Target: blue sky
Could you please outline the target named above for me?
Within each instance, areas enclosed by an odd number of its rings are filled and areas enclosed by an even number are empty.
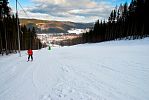
[[[19,11],[19,17],[24,18],[32,18],[50,20],[57,20],[66,21],[83,22],[93,22],[99,19],[104,20],[102,19],[107,19],[111,11],[116,5],[120,5],[122,3],[128,2],[128,3],[132,0],[18,0],[21,4],[26,12],[27,12],[28,16],[26,15],[20,7],[18,7]],[[9,4],[11,8],[15,11],[15,5],[16,1],[14,0],[9,0]]]
[[[34,4],[30,1],[32,0],[18,0],[21,4],[23,7],[28,6],[32,6]],[[14,8],[15,8],[16,2],[16,0],[9,0],[9,5]]]

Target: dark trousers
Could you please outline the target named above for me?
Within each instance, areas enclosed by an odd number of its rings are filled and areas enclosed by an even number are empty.
[[[33,60],[33,56],[32,55],[28,55],[28,62],[31,56],[31,60]]]

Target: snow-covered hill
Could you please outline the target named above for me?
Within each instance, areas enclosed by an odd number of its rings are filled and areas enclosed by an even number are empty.
[[[22,51],[22,58],[18,54],[14,54],[7,56],[0,56],[0,100],[149,100],[149,59],[149,38],[140,40],[122,41],[117,41],[101,43],[93,44],[83,44],[75,46],[67,47],[56,47],[49,51],[47,48],[38,51],[34,51],[34,62],[26,62],[27,58],[26,51]]]

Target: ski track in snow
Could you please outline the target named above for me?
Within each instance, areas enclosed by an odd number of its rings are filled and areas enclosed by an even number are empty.
[[[58,48],[53,48],[50,51],[46,48],[42,49],[38,51],[34,51],[34,62],[26,62],[27,58],[25,51],[22,52],[22,57],[18,57],[18,54],[13,54],[9,56],[0,57],[0,100],[149,100],[149,95],[148,97],[149,89],[149,66],[148,62],[149,56],[148,52],[149,48],[149,39],[144,39],[144,40],[126,41],[126,43],[122,41],[117,42],[111,42],[96,44],[86,44],[74,46]],[[141,41],[143,42],[141,46]]]

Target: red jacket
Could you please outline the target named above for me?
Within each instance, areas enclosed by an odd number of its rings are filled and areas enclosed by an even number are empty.
[[[33,52],[30,48],[28,51],[29,56],[30,55],[34,54],[33,53]]]

